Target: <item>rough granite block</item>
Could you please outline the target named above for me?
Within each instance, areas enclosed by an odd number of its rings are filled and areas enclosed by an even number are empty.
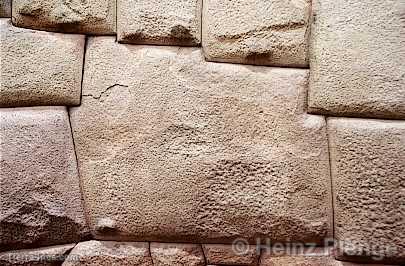
[[[180,266],[184,265],[191,266],[205,266],[205,262],[204,255],[200,244],[167,243],[150,243],[150,250],[153,261],[154,266]]]

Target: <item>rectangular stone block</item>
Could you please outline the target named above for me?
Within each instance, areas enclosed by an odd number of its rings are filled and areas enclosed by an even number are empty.
[[[371,0],[360,1],[356,0],[313,0],[313,7],[314,17],[311,30],[310,61],[311,69],[308,108],[310,113],[323,114],[335,116],[346,116],[405,119],[405,28],[405,2],[396,0],[379,1]]]
[[[71,0],[67,1],[53,0],[13,0],[13,24],[19,27],[41,30],[50,31],[73,33],[104,35],[111,35],[116,33],[116,0]]]
[[[200,244],[195,244],[169,243],[157,243],[155,242],[150,244],[150,250],[154,266],[180,266],[184,265],[191,266],[205,266],[205,262],[204,255]]]
[[[68,35],[30,30],[14,27],[9,19],[0,19],[1,47],[1,69],[0,100],[0,107],[30,106],[39,105],[78,105],[80,102],[81,82],[84,51],[84,35]]]
[[[405,200],[404,188],[405,184],[405,121],[398,121],[345,118],[329,118],[328,123],[328,129],[330,140],[331,163],[334,192],[335,237],[339,240],[337,258],[345,260],[375,263],[401,263],[405,261],[405,232],[404,213],[403,209]]]
[[[237,243],[237,242],[232,245],[214,244],[204,244],[203,247],[205,257],[208,264],[213,265],[227,265],[250,266],[257,266],[259,261],[260,253],[260,247],[255,245],[246,245],[246,243]]]
[[[7,18],[11,17],[11,0],[0,0],[0,18],[5,17],[3,18]]]
[[[169,45],[192,46],[198,46],[201,41],[201,12],[202,0],[118,0],[118,16],[117,20],[118,26],[118,41],[124,43],[147,44]]]
[[[0,185],[1,189],[0,208],[0,251],[70,243],[75,242],[86,236],[88,232],[84,215],[76,161],[68,115],[66,107],[33,107],[29,108],[0,108]]]
[[[321,116],[307,115],[304,110],[308,71],[301,69],[286,69],[222,64],[205,62],[200,49],[173,47],[135,46],[116,43],[114,38],[98,37],[89,39],[84,76],[82,106],[69,109],[85,198],[93,234],[97,239],[144,241],[228,243],[239,237],[256,244],[257,238],[285,241],[303,241],[320,242],[330,234],[331,196],[325,119]]]
[[[274,0],[270,1],[262,0],[204,0],[202,22],[202,42],[205,58],[209,61],[227,62],[247,64],[298,67],[308,67],[307,40],[309,33],[309,22],[311,6],[311,0]]]

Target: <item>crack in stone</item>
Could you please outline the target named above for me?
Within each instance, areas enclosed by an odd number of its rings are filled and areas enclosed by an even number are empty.
[[[96,96],[92,94],[83,94],[82,97],[92,97],[94,99],[100,100],[101,97],[106,93],[112,89],[116,87],[123,87],[128,88],[128,85],[117,84],[113,84],[115,85],[112,85],[108,87],[97,96]]]

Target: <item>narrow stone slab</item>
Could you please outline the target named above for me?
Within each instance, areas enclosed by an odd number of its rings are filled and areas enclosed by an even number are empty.
[[[239,1],[205,0],[203,7],[202,35],[205,58],[210,61],[228,62],[261,65],[308,67],[307,50],[307,40],[309,33],[310,0],[274,0],[270,1],[262,0]]]
[[[337,1],[333,0],[313,0],[313,6],[314,20],[311,31],[311,56],[310,60],[311,68],[309,96],[308,104],[309,112],[337,116],[373,117],[380,118],[405,118],[405,55],[405,22],[404,18],[405,2],[394,0],[381,1],[369,0],[360,1],[356,0]]]
[[[196,46],[200,44],[201,40],[201,12],[202,0],[118,0],[118,41],[124,43],[147,44],[169,45],[192,46]]]
[[[405,232],[404,215],[402,211],[405,200],[405,196],[403,188],[405,184],[405,151],[404,147],[405,139],[405,121],[374,120],[368,119],[329,118],[328,123],[328,128],[330,139],[331,165],[334,191],[335,231],[336,237],[339,241],[337,258],[345,260],[354,260],[370,262],[400,263],[405,261]]]
[[[0,0],[0,17],[8,18],[11,17],[11,0]]]
[[[205,262],[204,255],[200,244],[191,244],[169,243],[151,243],[150,250],[153,261],[153,266],[180,266],[184,265],[191,266],[205,266]]]
[[[260,247],[253,245],[236,245],[208,244],[204,244],[203,247],[204,254],[208,264],[216,265],[231,265],[250,266],[254,266],[258,265],[260,254]]]
[[[63,245],[54,246],[32,249],[25,249],[21,250],[11,251],[0,253],[0,265],[5,266],[52,266],[61,265],[65,259],[70,250],[76,245],[74,244],[69,244]]]
[[[151,259],[149,249],[149,243],[145,242],[124,242],[102,241],[97,241],[93,240],[91,241],[82,242],[76,245],[65,261],[61,266],[79,266],[83,265],[90,266],[100,266],[123,265],[146,266],[154,266]]]
[[[82,65],[84,53],[84,36],[80,35],[70,35],[29,30],[15,27],[11,25],[11,21],[7,19],[0,19],[1,47],[1,72],[0,95],[0,107],[30,106],[37,105],[78,105],[80,102],[81,80],[82,74]]]
[[[67,111],[65,107],[34,107],[30,108],[6,108],[0,109],[0,152],[1,156],[0,167],[1,202],[0,209],[0,250],[8,250],[76,242],[86,235],[87,231],[82,205],[78,174],[73,144]]]
[[[50,31],[73,33],[92,34],[102,35],[111,34],[115,34],[116,30],[116,0],[88,0],[84,1],[78,0],[63,1],[57,0],[37,0],[33,1],[27,0],[13,0],[13,24],[19,27]]]
[[[258,238],[286,241],[294,240],[321,242],[330,232],[331,202],[325,118],[306,114],[304,108],[308,71],[297,69],[286,69],[223,64],[205,62],[200,49],[190,48],[122,45],[107,36],[89,39],[85,67],[82,106],[69,109],[89,219],[93,233],[98,239],[119,239],[173,242],[228,243],[241,236],[254,244]]]

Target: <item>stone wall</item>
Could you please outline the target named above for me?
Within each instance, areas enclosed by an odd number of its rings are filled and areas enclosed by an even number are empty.
[[[312,265],[347,266],[374,263],[398,265],[405,263],[405,3],[401,0],[180,0],[176,1],[118,0],[0,0],[1,61],[0,134],[0,265],[184,265],[197,266],[234,265],[257,266]]]

